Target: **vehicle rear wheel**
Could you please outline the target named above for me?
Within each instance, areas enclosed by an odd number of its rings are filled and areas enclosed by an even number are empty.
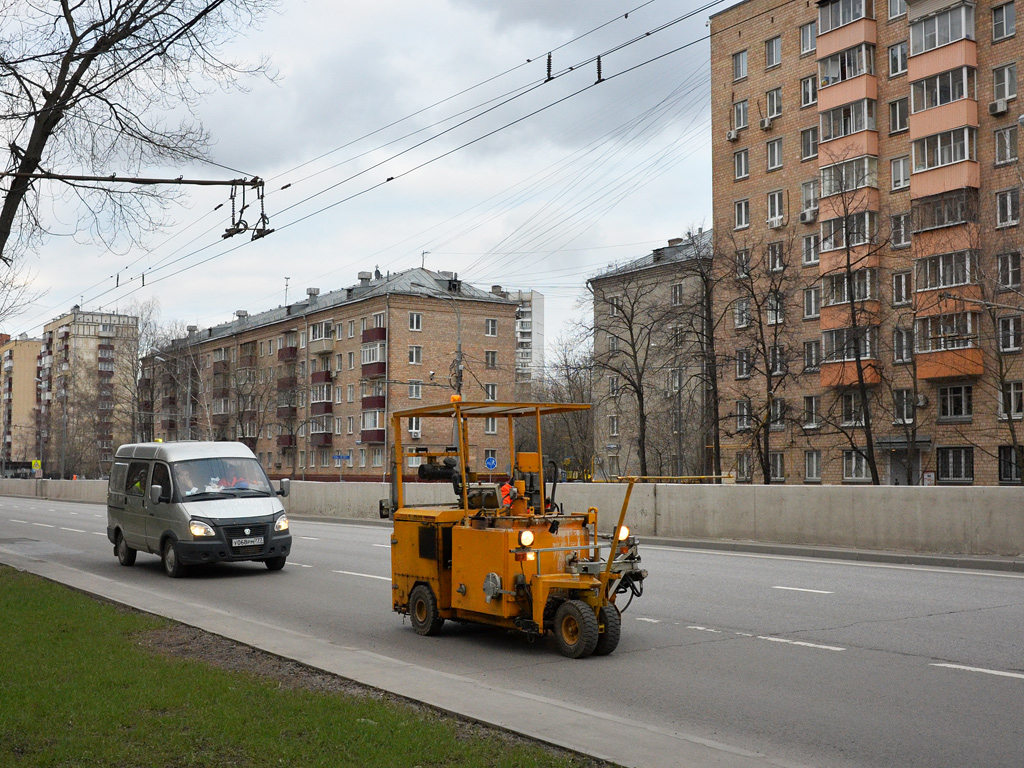
[[[436,599],[431,589],[423,583],[414,588],[410,596],[409,605],[409,615],[414,630],[419,634],[425,636],[432,636],[438,634],[443,626],[444,620],[439,614]]]
[[[286,565],[286,556],[280,556],[278,557],[270,558],[264,561],[268,570],[273,571],[280,571]]]
[[[172,578],[177,578],[184,574],[185,566],[179,562],[177,553],[176,542],[172,539],[168,538],[164,544],[162,552],[162,562],[164,571],[166,575]]]
[[[560,652],[567,657],[576,659],[588,656],[594,652],[599,639],[599,626],[597,616],[591,606],[580,600],[565,600],[555,613],[554,632]]]
[[[613,652],[619,643],[621,632],[621,615],[617,607],[610,603],[600,609],[598,616],[599,622],[604,625],[604,631],[600,633],[597,644],[594,651],[594,655],[607,655]]]
[[[122,534],[119,531],[116,538],[115,553],[121,566],[132,566],[136,562],[137,550],[128,546]]]

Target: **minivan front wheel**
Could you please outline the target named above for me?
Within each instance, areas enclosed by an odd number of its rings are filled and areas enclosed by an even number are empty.
[[[164,571],[166,575],[172,578],[179,578],[184,572],[184,566],[179,562],[177,554],[176,542],[172,539],[168,538],[164,544],[162,552],[162,562]]]
[[[121,532],[118,532],[116,538],[115,553],[121,566],[133,566],[136,560],[137,551],[129,546],[127,544]]]
[[[285,566],[286,560],[286,556],[277,556],[279,557],[270,558],[264,561],[268,570],[273,571],[279,571]]]

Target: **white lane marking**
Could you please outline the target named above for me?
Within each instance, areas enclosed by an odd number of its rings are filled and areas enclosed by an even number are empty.
[[[79,529],[69,528],[65,527],[61,527],[60,530],[72,532],[86,533],[86,531]]]
[[[56,526],[48,524],[33,522],[32,525],[42,527],[51,528],[55,528]]]
[[[991,675],[1007,677],[1020,679],[1024,679],[1024,674],[968,666],[948,663],[931,663],[930,666],[982,673]]]
[[[77,516],[78,513],[76,512],[70,512],[69,514],[73,516]]]
[[[10,522],[25,524],[29,524],[28,521],[21,520],[17,519],[10,519]]]
[[[288,565],[298,567],[308,568],[312,568],[313,566],[311,565],[296,563],[290,560],[289,559],[288,564]]]
[[[660,620],[648,618],[639,617],[635,620],[639,621],[651,623],[660,623]]]
[[[107,534],[105,532],[93,531],[92,533],[95,535],[105,536],[106,538]]]
[[[739,632],[735,632],[736,635],[746,637],[754,637],[754,635],[750,633]]]
[[[386,577],[362,573],[345,571],[343,570],[336,570],[332,571],[339,574],[356,576],[387,581],[392,581],[391,577]]]
[[[788,644],[796,646],[813,648],[834,651],[845,651],[846,649],[842,647],[824,645],[800,641],[789,640],[783,638],[764,636],[757,636],[757,639],[767,640],[774,642]]]
[[[374,547],[391,549],[391,545],[389,544],[373,544],[372,546]]]
[[[773,589],[820,594],[834,594],[834,592],[830,591],[802,588],[779,586],[772,586]]]
[[[722,630],[719,630],[701,626],[687,626],[688,630],[689,629],[713,633],[721,633]]]
[[[320,539],[316,537],[300,536],[298,538],[306,540],[314,541],[318,541]]]

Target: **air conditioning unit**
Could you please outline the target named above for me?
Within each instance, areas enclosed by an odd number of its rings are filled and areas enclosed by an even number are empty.
[[[773,118],[769,117],[760,119],[760,129],[764,131],[770,130],[773,122]]]
[[[816,220],[818,213],[818,207],[811,207],[800,212],[800,222],[806,224],[811,224]]]
[[[420,439],[421,437],[421,430],[409,430],[409,432],[411,439]]]
[[[1008,104],[1007,99],[998,99],[988,104],[989,115],[1000,115],[1005,114],[1008,110]]]
[[[776,217],[767,220],[767,224],[769,228],[774,229],[780,229],[783,225],[783,217]]]
[[[726,137],[727,141],[733,142],[738,139],[738,130],[734,129],[726,131]]]
[[[919,394],[916,400],[916,408],[925,408],[928,406],[929,402],[927,395],[923,394]]]

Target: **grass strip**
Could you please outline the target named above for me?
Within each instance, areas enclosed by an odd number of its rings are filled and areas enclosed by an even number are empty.
[[[138,639],[146,632],[171,626],[169,621],[120,608],[14,569],[0,567],[0,765],[14,768],[72,766],[177,768],[239,766],[250,768],[292,766],[396,766],[564,767],[594,765],[595,761],[512,740],[499,733],[467,735],[458,720],[369,696],[279,688],[278,683],[250,674],[222,670],[198,660],[161,657],[142,648]]]

